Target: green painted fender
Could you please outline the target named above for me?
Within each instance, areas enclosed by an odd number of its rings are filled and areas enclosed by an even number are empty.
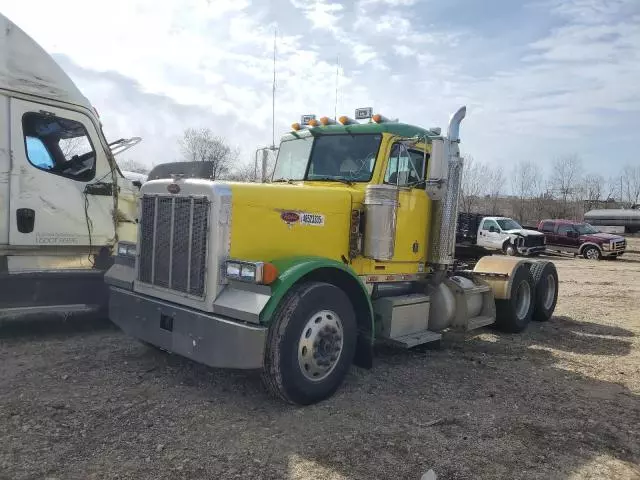
[[[360,308],[360,315],[367,315],[370,322],[370,330],[371,342],[373,342],[375,333],[373,310],[370,298],[366,289],[361,280],[349,266],[341,262],[322,257],[303,256],[282,258],[270,261],[277,267],[279,273],[278,278],[271,286],[272,295],[260,315],[260,323],[269,324],[278,306],[285,295],[291,288],[303,278],[307,278],[327,281],[327,277],[337,278],[341,281],[347,281],[351,285],[358,285],[349,293],[357,295],[359,304],[365,308]]]

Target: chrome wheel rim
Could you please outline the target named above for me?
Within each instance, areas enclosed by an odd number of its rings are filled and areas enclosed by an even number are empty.
[[[528,282],[521,282],[517,290],[516,295],[516,315],[519,320],[524,319],[528,313],[531,302],[531,290],[530,286]]]
[[[549,274],[547,277],[547,287],[543,303],[544,307],[546,310],[550,309],[553,304],[555,297],[555,293],[556,283],[555,279],[553,275]]]
[[[588,259],[597,259],[598,257],[598,252],[595,248],[591,248],[587,250],[586,255]]]
[[[340,318],[334,311],[322,310],[311,316],[303,329],[298,343],[298,360],[300,369],[305,378],[312,381],[320,381],[326,378],[335,368],[340,358],[344,343],[343,326]]]

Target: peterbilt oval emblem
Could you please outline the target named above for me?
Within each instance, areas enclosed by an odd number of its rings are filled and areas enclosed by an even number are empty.
[[[295,223],[299,222],[300,217],[298,213],[290,211],[286,211],[281,213],[281,219],[287,223]]]
[[[172,183],[167,186],[167,190],[172,194],[176,194],[180,192],[180,186],[176,183]]]

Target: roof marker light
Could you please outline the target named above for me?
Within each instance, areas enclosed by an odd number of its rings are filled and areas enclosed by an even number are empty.
[[[320,123],[317,119],[313,118],[314,119],[309,120],[308,125],[311,127],[317,127],[321,124]]]
[[[324,126],[331,125],[335,125],[336,123],[337,122],[333,119],[326,116],[320,118],[320,123]]]
[[[356,121],[347,116],[344,116],[344,115],[340,117],[338,121],[343,125],[349,125],[357,123]]]
[[[382,123],[389,122],[389,119],[385,117],[380,114],[376,114],[372,116],[372,121],[376,123]]]
[[[301,128],[300,124],[296,122],[291,125],[291,127],[293,131],[297,131],[301,129]]]

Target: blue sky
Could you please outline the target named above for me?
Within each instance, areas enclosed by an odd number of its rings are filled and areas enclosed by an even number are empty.
[[[243,160],[248,161],[256,147],[271,143],[271,59],[274,28],[278,33],[276,137],[285,132],[303,113],[334,115],[336,56],[339,60],[338,114],[353,114],[355,107],[370,106],[387,116],[428,127],[446,125],[449,116],[460,104],[468,105],[468,115],[462,126],[462,150],[481,161],[509,166],[519,160],[533,160],[544,170],[559,156],[578,153],[588,170],[610,176],[626,164],[640,164],[633,141],[640,126],[640,1],[636,0],[421,0],[260,0],[191,0],[158,2],[153,0],[65,1],[62,9],[60,2],[0,0],[0,10],[51,52],[99,110],[109,138],[140,135],[144,141],[126,154],[149,165],[178,158],[177,139],[186,127],[208,126],[243,150]]]

